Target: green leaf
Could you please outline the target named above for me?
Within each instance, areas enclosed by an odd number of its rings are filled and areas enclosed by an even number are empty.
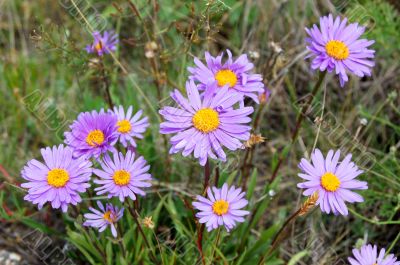
[[[106,245],[106,249],[107,263],[109,265],[113,265],[113,250],[111,241],[108,241]]]
[[[304,250],[296,254],[292,257],[288,263],[288,265],[294,265],[298,263],[302,258],[308,255],[308,251],[306,250]]]
[[[247,193],[247,199],[250,200],[253,194],[256,184],[257,176],[258,176],[257,169],[254,169],[250,178],[250,182],[248,186]]]

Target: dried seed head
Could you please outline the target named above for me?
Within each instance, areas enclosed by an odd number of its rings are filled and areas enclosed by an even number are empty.
[[[321,124],[323,122],[323,118],[318,116],[318,117],[315,118],[314,123],[317,125]]]
[[[309,212],[315,205],[319,197],[318,192],[314,192],[311,196],[308,197],[306,201],[305,201],[301,207],[299,214],[299,216],[302,216]]]
[[[143,225],[148,228],[152,229],[154,228],[154,224],[152,220],[152,216],[147,216],[149,217],[145,217],[142,222],[143,222]]]
[[[158,47],[157,43],[153,41],[149,42],[148,41],[145,45],[145,57],[148,58],[154,58],[155,56],[156,50],[157,52]]]
[[[249,141],[248,139],[244,144],[247,148],[250,148],[256,144],[260,143],[265,142],[265,138],[260,135],[262,134],[251,134],[250,139],[249,137]]]

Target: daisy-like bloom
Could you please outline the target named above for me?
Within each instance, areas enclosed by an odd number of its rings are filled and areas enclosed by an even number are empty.
[[[29,182],[20,185],[24,188],[28,188],[28,193],[24,199],[38,205],[40,210],[46,202],[50,202],[52,207],[56,209],[61,208],[63,212],[66,212],[69,204],[77,205],[81,200],[79,193],[85,192],[88,187],[90,187],[89,181],[92,173],[91,162],[82,158],[73,159],[73,149],[60,145],[41,149],[41,153],[44,160],[44,163],[34,159],[29,161],[23,169],[21,173],[23,178]]]
[[[240,95],[252,98],[255,102],[259,103],[258,94],[264,92],[264,85],[262,81],[262,76],[259,74],[252,74],[250,71],[255,67],[248,59],[246,54],[242,54],[235,61],[232,57],[232,53],[228,50],[227,51],[228,58],[223,64],[222,59],[224,54],[222,53],[216,57],[211,56],[207,51],[205,54],[205,58],[207,66],[202,63],[198,58],[194,58],[195,67],[189,67],[188,69],[191,74],[188,79],[199,82],[199,89],[203,90],[212,83],[216,83],[221,88],[227,86],[231,89],[227,91],[234,91],[240,94]]]
[[[229,188],[225,182],[221,189],[214,187],[207,189],[207,198],[199,195],[197,197],[197,201],[192,203],[195,208],[200,211],[196,215],[199,219],[199,223],[206,223],[207,230],[210,231],[219,227],[220,226],[224,226],[228,232],[235,227],[237,222],[240,223],[245,221],[244,216],[248,215],[250,211],[240,210],[248,204],[248,200],[244,199],[246,193],[242,191],[240,187],[236,189],[233,185]]]
[[[219,88],[215,85],[207,88],[202,99],[196,86],[193,81],[188,81],[186,84],[188,99],[184,98],[178,90],[172,91],[171,96],[180,108],[166,106],[158,112],[168,121],[160,124],[160,133],[165,134],[178,133],[170,139],[172,146],[169,153],[176,153],[181,150],[184,157],[194,152],[194,157],[199,159],[200,164],[204,166],[208,157],[221,160],[226,162],[226,155],[223,150],[222,145],[233,151],[243,146],[240,140],[247,141],[250,136],[250,131],[251,127],[243,124],[249,123],[252,120],[247,116],[253,112],[253,107],[246,107],[234,109],[233,105],[241,100],[241,96],[235,93],[227,93],[228,87]]]
[[[313,57],[311,68],[330,72],[335,71],[339,78],[342,88],[348,80],[347,72],[350,72],[360,77],[371,76],[371,69],[374,65],[373,59],[375,51],[367,48],[375,42],[358,38],[365,32],[365,27],[359,26],[357,22],[347,25],[347,17],[342,20],[338,16],[334,21],[332,14],[320,18],[320,29],[315,23],[311,29],[305,29],[309,37],[305,39],[308,45],[307,49],[311,51],[310,57]]]
[[[117,117],[110,113],[105,113],[102,109],[98,114],[96,111],[80,113],[77,118],[70,127],[71,131],[64,133],[66,139],[65,140],[66,144],[73,148],[75,157],[83,156],[87,158],[93,157],[97,158],[102,154],[108,151],[116,151],[114,145],[118,139],[117,128]]]
[[[94,190],[98,191],[97,196],[108,192],[108,197],[118,197],[122,203],[126,197],[130,197],[132,200],[136,200],[136,195],[140,195],[145,196],[145,193],[142,188],[151,186],[150,179],[151,181],[151,175],[147,173],[150,167],[144,158],[140,157],[135,160],[134,152],[128,151],[125,156],[121,153],[114,152],[112,160],[108,153],[100,163],[103,170],[94,169],[95,174],[101,178],[93,181],[97,184],[102,185]]]
[[[118,116],[117,127],[117,132],[119,136],[120,141],[124,147],[127,147],[129,141],[132,146],[137,147],[134,137],[141,139],[143,138],[143,134],[149,125],[147,116],[140,119],[143,112],[144,111],[140,110],[132,117],[133,106],[130,106],[125,114],[123,107],[119,106],[120,107],[114,107],[113,113]]]
[[[397,258],[392,254],[386,255],[386,258],[385,255],[385,249],[381,249],[378,256],[377,246],[375,245],[373,246],[369,244],[361,247],[361,249],[353,249],[353,253],[354,257],[349,257],[348,259],[351,265],[400,265],[400,261],[397,261]]]
[[[97,228],[99,232],[103,232],[110,225],[112,234],[116,239],[117,235],[117,231],[115,225],[118,220],[122,218],[124,210],[124,208],[119,209],[119,208],[111,204],[107,203],[105,208],[99,200],[97,203],[99,210],[95,209],[91,207],[88,209],[93,213],[87,213],[83,215],[86,220],[83,224],[84,226],[88,226],[92,227]]]
[[[103,56],[103,54],[108,54],[111,52],[116,50],[118,42],[118,36],[112,32],[106,31],[103,34],[103,35],[99,32],[95,31],[92,35],[93,35],[94,41],[91,45],[87,45],[85,49],[89,53],[96,53],[100,56]]]
[[[347,155],[342,162],[338,163],[340,156],[340,151],[329,150],[325,160],[320,150],[316,149],[311,155],[312,164],[303,158],[298,167],[304,172],[299,174],[299,177],[306,180],[306,182],[300,183],[296,186],[305,189],[302,195],[309,196],[315,192],[318,192],[319,197],[316,205],[320,205],[322,212],[329,213],[348,215],[348,210],[345,204],[345,201],[350,203],[359,202],[363,202],[363,198],[358,194],[351,191],[351,189],[356,190],[363,190],[368,188],[367,182],[356,180],[354,179],[363,172],[351,161],[351,154]]]

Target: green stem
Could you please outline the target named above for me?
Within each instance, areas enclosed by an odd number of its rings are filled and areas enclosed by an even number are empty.
[[[395,239],[387,250],[386,253],[387,254],[391,253],[390,252],[393,248],[397,242],[400,238],[400,232],[399,232],[396,237]]]
[[[350,212],[357,217],[363,220],[376,225],[385,225],[400,224],[400,221],[376,221],[368,218],[358,213],[352,209],[350,208],[348,208],[349,212]]]
[[[314,99],[322,84],[326,76],[326,71],[322,72],[320,72],[318,80],[313,89],[310,95],[307,99],[300,112],[297,119],[295,129],[291,138],[290,149],[294,143],[297,139],[303,121],[309,110],[313,100]],[[278,162],[275,168],[269,181],[270,184],[274,181],[278,174],[278,173],[283,161],[286,157],[283,153],[280,157]]]
[[[122,231],[121,226],[118,225],[117,227],[118,231],[118,236],[117,241],[118,239],[118,244],[119,244],[121,248],[123,253],[123,257],[126,258],[127,256],[127,254],[125,246],[123,242]]]
[[[218,229],[216,238],[213,250],[211,256],[211,263],[209,264],[216,264],[212,261],[214,261],[215,250],[218,246],[220,238],[221,232],[221,227],[218,228]]]
[[[140,234],[141,234],[142,237],[146,246],[150,253],[150,257],[155,264],[158,264],[157,260],[150,245],[144,232],[138,219],[138,215],[136,211],[137,210],[128,203],[128,209],[136,224]]]

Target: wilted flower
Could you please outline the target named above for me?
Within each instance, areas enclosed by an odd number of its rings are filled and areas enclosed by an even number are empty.
[[[265,88],[263,92],[259,93],[259,99],[260,103],[266,103],[269,99],[271,94],[271,90],[267,88]]]
[[[248,139],[244,144],[247,148],[250,148],[259,143],[263,143],[265,141],[265,137],[264,137],[260,134],[251,134],[250,139],[249,137],[249,141]]]
[[[236,92],[243,96],[249,97],[258,103],[258,93],[262,93],[264,90],[264,85],[262,81],[262,76],[259,74],[253,74],[249,72],[255,67],[248,59],[246,54],[243,54],[235,60],[233,60],[231,52],[227,49],[228,58],[223,64],[222,61],[223,53],[216,57],[212,57],[207,51],[205,55],[207,66],[202,63],[198,58],[193,59],[197,67],[189,67],[188,70],[192,74],[188,79],[199,82],[199,90],[205,90],[211,83],[216,83],[218,87],[224,87],[226,86],[231,88],[225,92]]]
[[[353,253],[354,257],[349,257],[348,259],[351,265],[400,265],[400,261],[397,261],[397,258],[392,254],[388,254],[385,258],[385,249],[381,249],[378,256],[377,246],[376,245],[372,246],[373,245],[370,244],[362,246],[360,250],[356,249],[353,249]]]
[[[245,193],[239,188],[237,189],[233,186],[228,189],[228,184],[225,183],[221,189],[214,187],[207,189],[208,198],[199,195],[196,197],[197,201],[193,202],[193,206],[199,211],[196,215],[199,219],[199,223],[206,223],[207,230],[210,231],[223,225],[228,232],[236,226],[236,222],[244,222],[244,216],[248,215],[250,211],[240,210],[248,204],[248,200],[244,199]]]
[[[143,138],[143,134],[149,125],[147,116],[140,119],[143,112],[144,111],[140,110],[132,116],[133,107],[131,105],[125,114],[123,107],[119,106],[120,107],[114,107],[113,113],[118,117],[117,126],[117,132],[119,136],[120,141],[124,147],[127,147],[129,141],[132,146],[137,147],[134,137],[141,139]]]
[[[247,116],[253,112],[253,107],[245,107],[237,109],[232,108],[234,104],[241,100],[241,96],[236,93],[227,93],[229,87],[220,88],[213,86],[207,88],[202,99],[200,96],[197,87],[193,81],[187,81],[186,86],[188,100],[183,97],[181,93],[177,90],[171,93],[171,96],[179,106],[178,108],[168,106],[163,108],[159,112],[167,121],[160,124],[160,133],[165,134],[178,133],[170,139],[172,146],[169,153],[176,153],[183,149],[182,156],[187,156],[193,152],[195,158],[199,159],[201,165],[205,165],[208,157],[221,160],[226,162],[226,155],[223,150],[222,145],[233,151],[243,146],[240,140],[245,141],[249,139],[251,126],[242,125],[252,120]]]
[[[69,204],[77,205],[82,200],[79,193],[85,192],[88,187],[90,187],[89,181],[92,173],[91,162],[82,158],[74,159],[72,149],[60,145],[41,149],[42,156],[44,160],[44,164],[34,159],[29,161],[23,169],[21,173],[23,178],[29,182],[21,184],[22,187],[30,189],[24,199],[38,205],[40,210],[46,202],[50,202],[53,208],[62,208],[62,212],[66,212]]]
[[[153,229],[154,227],[154,222],[152,220],[152,216],[148,216],[150,217],[145,217],[143,220],[143,222],[144,226],[150,229]]]
[[[96,31],[92,33],[94,40],[93,44],[89,45],[86,46],[86,51],[89,53],[97,53],[100,57],[104,54],[108,54],[113,51],[115,51],[117,46],[118,40],[118,36],[112,32],[110,31],[105,31],[102,36],[101,33],[97,31]]]
[[[124,208],[119,209],[119,208],[109,203],[107,203],[105,208],[100,201],[97,201],[97,204],[100,210],[100,211],[91,207],[88,209],[93,213],[87,213],[83,215],[86,220],[83,224],[84,226],[88,226],[92,227],[97,228],[99,232],[103,232],[110,225],[112,234],[116,239],[117,235],[117,231],[115,225],[116,222],[123,216]]]
[[[298,176],[308,181],[296,185],[300,188],[306,189],[303,193],[303,195],[308,196],[318,191],[319,198],[316,205],[320,205],[322,212],[346,215],[348,214],[348,210],[344,202],[346,201],[351,203],[358,202],[363,202],[363,198],[358,194],[351,191],[350,189],[362,190],[368,188],[367,182],[355,180],[356,177],[363,172],[351,161],[351,154],[347,155],[341,163],[338,163],[340,155],[340,151],[338,150],[334,153],[333,149],[329,151],[325,160],[320,150],[316,149],[311,156],[312,164],[303,158],[298,166],[304,173],[297,174],[300,175]]]
[[[365,32],[365,27],[359,26],[357,22],[347,25],[347,17],[342,20],[338,17],[334,20],[332,14],[320,18],[320,29],[315,25],[306,31],[309,36],[306,40],[308,44],[307,49],[312,52],[310,57],[314,57],[311,67],[323,71],[327,70],[329,72],[335,71],[339,76],[340,83],[342,87],[348,80],[347,71],[348,71],[360,77],[371,76],[371,69],[374,65],[373,60],[375,51],[367,48],[375,42],[358,38]]]
[[[102,186],[95,188],[97,195],[108,193],[108,197],[118,197],[122,203],[126,197],[130,197],[132,200],[136,200],[136,195],[138,194],[144,196],[145,192],[141,189],[144,187],[150,187],[151,174],[147,173],[150,167],[144,159],[143,157],[139,157],[136,161],[134,152],[128,151],[125,156],[121,153],[113,152],[113,161],[108,154],[104,156],[103,161],[99,161],[103,170],[94,169],[94,173],[101,178],[94,180],[94,183],[102,185]]]
[[[102,154],[108,151],[116,151],[113,145],[115,144],[118,138],[117,129],[117,117],[110,113],[105,113],[102,109],[99,114],[96,111],[80,113],[77,118],[70,127],[72,131],[64,133],[65,137],[65,143],[74,149],[74,156],[77,157],[84,156],[88,158],[93,157],[97,158]]]

